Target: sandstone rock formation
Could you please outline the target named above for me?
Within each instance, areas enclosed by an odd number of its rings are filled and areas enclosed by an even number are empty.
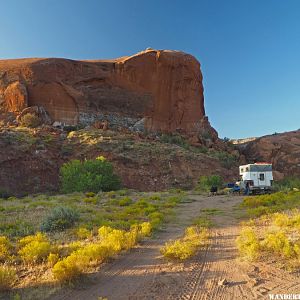
[[[32,106],[44,107],[49,114],[52,120],[72,124],[82,123],[87,124],[105,120],[107,116],[121,119],[123,118],[130,127],[143,118],[144,127],[149,131],[179,132],[191,134],[207,131],[216,140],[217,134],[211,127],[205,115],[202,80],[199,62],[191,55],[177,51],[147,49],[135,55],[111,60],[79,61],[55,58],[4,60],[0,60],[0,104],[3,111],[21,112],[25,107]]]
[[[22,110],[27,107],[28,103],[28,98],[27,91],[25,85],[19,82],[20,81],[16,81],[9,84],[0,90],[0,105],[2,105],[3,106],[5,111],[12,112],[17,112]]]
[[[247,162],[256,162],[260,161],[271,162],[275,171],[275,179],[281,179],[285,176],[300,176],[300,130],[295,131],[287,132],[279,134],[275,134],[261,137],[247,143],[239,144],[240,151],[245,155]]]

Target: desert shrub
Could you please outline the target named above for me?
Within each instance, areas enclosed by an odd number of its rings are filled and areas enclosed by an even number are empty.
[[[47,238],[44,234],[38,233],[36,235],[28,236],[24,238],[19,241],[20,249],[18,253],[25,263],[35,263],[40,262],[46,259],[50,253],[51,249],[51,245]]]
[[[147,237],[151,236],[152,231],[152,227],[150,222],[144,222],[140,224],[140,232],[143,237]]]
[[[57,262],[54,266],[52,270],[54,278],[61,282],[73,280],[79,276],[95,263],[100,263],[113,256],[122,250],[127,250],[135,246],[139,239],[143,237],[151,235],[151,227],[149,223],[146,222],[138,225],[132,225],[129,231],[114,229],[108,226],[103,226],[98,229],[98,241],[86,245],[82,245],[65,258]]]
[[[34,128],[38,127],[41,123],[41,121],[39,117],[35,114],[31,113],[28,113],[21,117],[19,121],[20,125],[24,127]]]
[[[77,192],[92,192],[96,193],[100,191],[108,191],[115,190],[119,189],[121,184],[118,176],[114,174],[113,167],[111,163],[104,159],[104,157],[98,157],[97,159],[91,160],[86,160],[82,162],[78,160],[73,160],[63,165],[60,170],[61,180],[61,185],[62,191],[66,193]]]
[[[97,198],[95,197],[87,197],[86,199],[85,197],[83,201],[86,203],[91,204],[95,204],[95,205],[99,202]]]
[[[103,226],[99,228],[98,233],[99,236],[104,239],[113,231],[113,228],[107,226]]]
[[[0,291],[2,291],[9,290],[13,285],[17,278],[15,269],[11,267],[3,265],[1,266],[0,267]]]
[[[19,246],[22,247],[23,247],[30,243],[34,241],[43,242],[47,242],[48,240],[47,236],[44,234],[40,232],[39,232],[34,235],[30,235],[23,238],[19,240]]]
[[[0,187],[0,198],[7,199],[12,195],[4,189]]]
[[[259,256],[261,247],[260,246],[259,240],[255,232],[252,228],[246,227],[241,230],[241,231],[239,236],[236,241],[239,252],[242,257],[251,261],[256,260]]]
[[[273,216],[273,224],[280,227],[286,227],[290,225],[291,225],[291,220],[287,214],[283,213],[275,213]]]
[[[73,209],[66,207],[55,207],[45,219],[42,223],[41,228],[42,231],[47,232],[60,231],[72,227],[79,218],[79,213]]]
[[[5,260],[10,256],[10,252],[11,244],[8,238],[4,236],[0,236],[0,261],[4,261]]]
[[[214,152],[210,155],[218,159],[223,167],[229,169],[236,165],[238,160],[238,158],[234,155],[227,152],[221,151],[217,151],[219,152]]]
[[[76,234],[79,239],[86,239],[91,237],[92,235],[91,231],[86,228],[82,227],[81,227],[77,229]]]
[[[245,197],[241,206],[247,208],[247,211],[250,216],[261,216],[261,215],[273,213],[293,208],[300,207],[300,192],[291,191],[287,193],[281,192],[274,193],[269,195],[262,195],[249,197]]]
[[[29,235],[35,232],[34,231],[33,225],[29,223],[22,220],[17,220],[19,219],[15,220],[9,220],[7,221],[1,220],[0,229],[0,234],[5,235],[11,237],[17,237]]]
[[[286,177],[283,179],[279,181],[274,182],[274,187],[273,185],[274,190],[279,191],[290,191],[294,189],[300,189],[300,177],[292,176],[290,177]]]
[[[179,196],[171,196],[167,198],[165,203],[164,206],[167,207],[172,208],[176,206],[180,203],[182,202],[183,198],[180,194]]]
[[[75,255],[70,255],[62,260],[57,262],[53,267],[52,271],[54,278],[60,282],[71,281],[78,277],[82,274],[83,270],[81,266],[82,266],[82,259],[81,257],[78,261],[78,257]]]
[[[206,216],[200,216],[202,217],[195,218],[193,221],[193,225],[198,225],[196,226],[202,227],[209,228],[213,226],[213,222]]]
[[[160,138],[160,141],[164,143],[174,144],[182,147],[186,149],[188,149],[190,145],[189,144],[181,135],[177,134],[162,134]]]
[[[200,176],[198,183],[196,187],[197,190],[205,192],[208,192],[212,186],[215,186],[219,188],[222,186],[223,182],[223,180],[221,176],[217,175],[212,175],[210,176]]]
[[[158,194],[154,194],[149,197],[150,200],[159,201],[161,200],[161,196]]]
[[[132,199],[128,197],[123,197],[125,198],[120,199],[118,203],[119,203],[119,206],[128,206],[133,203],[133,200]]]
[[[278,231],[280,232],[273,233],[269,233],[267,234],[262,242],[262,246],[263,246],[265,250],[269,251],[273,254],[276,254],[284,257],[285,258],[290,258],[296,255],[295,254],[295,253],[293,245],[289,240],[287,235],[282,231]]]
[[[94,197],[97,195],[93,192],[88,192],[84,195],[86,195],[86,197]]]
[[[47,262],[49,267],[53,267],[59,260],[59,255],[55,253],[50,253],[47,258]]]
[[[200,248],[206,244],[209,236],[207,229],[202,227],[196,226],[191,226],[187,228],[183,237],[179,239],[172,241],[166,243],[160,250],[164,257],[168,259],[183,260],[187,259],[195,255]]]

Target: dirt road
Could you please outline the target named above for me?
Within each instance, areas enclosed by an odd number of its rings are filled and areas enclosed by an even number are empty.
[[[237,250],[235,246],[235,240],[239,231],[238,221],[234,214],[234,206],[240,202],[242,198],[225,196],[207,197],[191,195],[193,202],[181,204],[175,221],[167,225],[164,231],[159,233],[156,237],[138,247],[111,263],[104,265],[99,273],[93,274],[88,284],[82,284],[80,288],[65,289],[50,299],[59,300],[98,300],[98,297],[106,297],[110,300],[135,299],[213,299],[269,299],[269,294],[277,294],[300,293],[300,279],[292,275],[268,265],[242,263],[237,260]],[[184,228],[191,224],[192,219],[200,215],[200,209],[212,208],[221,210],[220,214],[211,216],[215,226],[212,230],[212,236],[208,247],[200,251],[198,255],[188,262],[180,263],[168,263],[161,257],[159,249],[167,240],[176,238],[183,234]],[[220,284],[225,278],[228,284]]]

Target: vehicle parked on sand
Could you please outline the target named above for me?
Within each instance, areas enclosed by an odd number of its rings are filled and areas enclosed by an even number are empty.
[[[240,181],[240,187],[246,191],[246,195],[247,194],[270,193],[272,189],[273,179],[272,164],[268,163],[256,163],[252,164],[243,165],[239,167]]]

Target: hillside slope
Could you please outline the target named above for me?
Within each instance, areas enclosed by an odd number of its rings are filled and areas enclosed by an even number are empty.
[[[300,176],[300,129],[295,131],[287,132],[276,134],[264,136],[253,140],[249,142],[237,145],[239,147],[240,151],[246,158],[247,162],[256,162],[260,161],[271,162],[275,171],[275,179],[281,179],[285,176]]]
[[[0,132],[0,189],[15,194],[21,194],[51,191],[57,191],[59,187],[59,169],[62,164],[72,159],[80,159],[93,158],[102,155],[114,163],[117,174],[121,177],[124,187],[146,191],[167,189],[172,187],[185,188],[190,188],[195,185],[200,175],[219,174],[223,176],[226,181],[236,178],[237,162],[238,158],[224,151],[192,146],[180,136],[146,136],[128,131],[115,131],[90,128],[67,133],[50,127],[43,127],[36,129],[30,129],[22,127],[1,127]]]

